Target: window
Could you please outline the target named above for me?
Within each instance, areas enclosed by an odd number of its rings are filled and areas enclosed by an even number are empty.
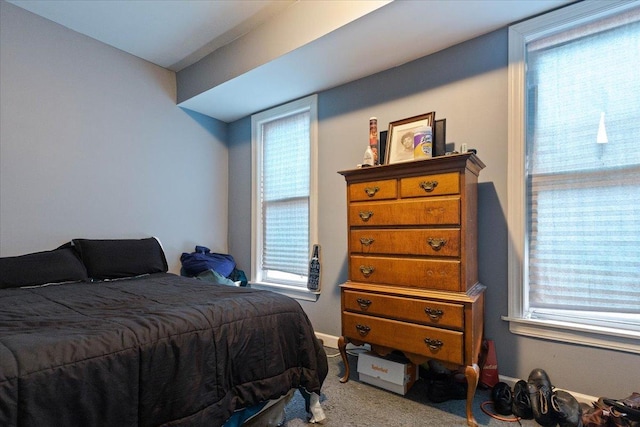
[[[307,290],[308,267],[312,244],[317,243],[316,185],[317,131],[317,95],[308,97],[252,116],[252,174],[253,179],[252,210],[252,255],[251,278],[252,287],[266,288],[298,298],[316,301],[317,295]]]
[[[511,332],[520,334],[640,353],[640,2],[619,1],[615,2],[581,2],[513,26],[509,29],[509,181],[508,186],[509,268],[509,319]]]

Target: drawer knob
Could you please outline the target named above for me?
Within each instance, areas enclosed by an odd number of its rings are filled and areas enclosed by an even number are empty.
[[[357,302],[361,309],[363,310],[367,310],[372,303],[372,301],[367,299],[361,298],[357,298]]]
[[[442,341],[429,338],[425,338],[424,340],[425,344],[429,347],[430,350],[435,352],[440,350],[443,346],[444,344]]]
[[[419,183],[419,187],[423,189],[426,192],[432,192],[437,187],[438,183],[438,181],[423,181]]]
[[[373,197],[379,191],[379,187],[375,186],[376,187],[366,187],[364,190],[368,197]]]
[[[369,246],[374,243],[375,240],[373,238],[361,237],[360,240],[361,244],[365,246]]]
[[[360,335],[360,336],[364,337],[365,336],[369,333],[371,328],[370,327],[365,325],[357,324],[356,327],[357,330]]]
[[[428,307],[427,306],[424,310],[425,312],[432,320],[437,321],[442,317],[444,313],[443,311],[439,309],[435,309]]]
[[[437,251],[441,249],[442,247],[446,245],[447,240],[442,238],[429,238],[427,242],[433,249]]]
[[[374,271],[375,270],[373,266],[367,266],[361,265],[359,269],[360,269],[361,273],[366,277],[369,277]]]
[[[360,211],[359,215],[362,220],[362,221],[366,222],[373,216],[373,212],[371,211]]]

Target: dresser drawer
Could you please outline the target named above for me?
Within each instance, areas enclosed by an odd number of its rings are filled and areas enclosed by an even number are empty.
[[[348,220],[350,226],[413,225],[460,225],[460,197],[443,197],[439,198],[403,201],[362,203],[353,203],[349,205]]]
[[[350,201],[379,200],[390,199],[397,199],[397,182],[394,178],[393,180],[385,180],[351,184],[348,186],[349,198]]]
[[[440,260],[405,258],[362,256],[351,255],[349,263],[349,279],[353,281],[383,284],[393,284],[402,286],[459,292],[462,291],[460,266],[460,262],[456,260]]]
[[[460,228],[453,229],[351,229],[349,245],[351,253],[382,254],[397,254],[454,257],[460,257]]]
[[[415,177],[404,178],[400,180],[400,196],[403,198],[431,196],[459,194],[460,190],[459,173],[446,173],[444,174],[438,174]]]
[[[427,326],[357,314],[343,311],[342,320],[343,335],[358,340],[369,343],[392,348],[407,352],[435,358],[453,363],[464,364],[463,351],[463,333]]]
[[[343,294],[343,306],[345,310],[363,314],[379,316],[428,325],[464,330],[464,306],[460,304],[443,303],[443,302],[409,298],[345,290]]]

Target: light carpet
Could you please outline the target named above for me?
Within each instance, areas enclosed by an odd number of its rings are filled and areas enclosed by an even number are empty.
[[[344,365],[336,349],[325,348],[329,359],[329,371],[323,387],[320,401],[327,417],[324,427],[426,427],[467,426],[465,410],[466,404],[465,400],[452,400],[441,403],[433,403],[428,400],[426,384],[423,380],[419,379],[405,396],[400,395],[359,381],[357,370],[357,351],[350,351],[348,357],[351,370],[349,381],[343,384],[338,381],[344,372]],[[523,420],[519,422],[508,422],[495,419],[485,414],[480,408],[481,402],[490,401],[490,391],[478,389],[474,399],[474,415],[479,425],[492,427],[505,426],[539,426],[534,420]],[[302,395],[298,391],[285,407],[285,419],[283,427],[300,427],[309,425]]]

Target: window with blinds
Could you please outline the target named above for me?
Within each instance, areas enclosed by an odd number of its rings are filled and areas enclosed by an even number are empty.
[[[316,96],[312,96],[252,116],[253,172],[253,182],[252,271],[252,285],[273,287],[284,293],[295,293],[297,289],[306,292],[310,248],[316,241],[315,201],[317,192],[315,188],[316,118]]]
[[[640,315],[640,9],[632,11],[531,42],[527,46],[527,81],[530,104],[527,117],[527,159],[528,275],[529,311],[532,316],[553,314],[547,309],[563,310],[563,315],[588,317],[594,311],[600,321],[603,313],[612,314],[611,319],[620,323],[616,327],[625,327],[626,313]],[[636,316],[631,327],[640,327],[640,319]]]
[[[513,112],[512,128],[517,130],[518,113],[522,114],[522,140],[523,148],[510,149],[511,172],[520,172],[516,166],[521,162],[521,189],[510,190],[515,214],[510,214],[510,226],[513,236],[522,235],[522,241],[513,243],[514,250],[509,259],[522,265],[510,265],[522,278],[517,284],[510,284],[510,320],[517,318],[543,321],[577,330],[588,330],[635,339],[640,337],[640,2],[617,1],[609,3],[579,4],[514,27],[515,37],[510,31],[510,82],[514,94],[519,90],[512,85],[523,85],[518,112]],[[522,44],[522,53],[518,59],[517,47],[511,45],[515,41]],[[522,75],[518,77],[516,60],[521,61]],[[522,201],[522,210],[518,212],[517,199]]]
[[[262,126],[263,167],[261,176],[262,222],[262,268],[267,277],[286,274],[293,280],[299,277],[301,281],[306,281],[309,249],[309,168],[310,154],[309,133],[310,123],[308,110],[266,122]]]

